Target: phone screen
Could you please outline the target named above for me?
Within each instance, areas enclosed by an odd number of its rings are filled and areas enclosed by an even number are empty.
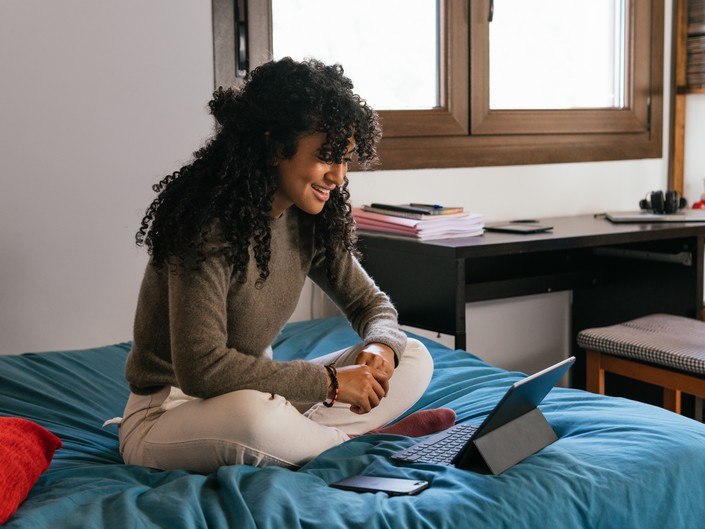
[[[391,496],[398,495],[413,495],[429,487],[429,482],[422,480],[369,476],[354,476],[331,484],[330,487],[359,492],[385,492]]]

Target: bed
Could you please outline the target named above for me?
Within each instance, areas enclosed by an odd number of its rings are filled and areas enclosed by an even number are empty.
[[[6,524],[5,528],[202,528],[209,527],[266,528],[483,528],[584,528],[589,527],[696,528],[705,525],[705,425],[649,405],[556,387],[543,402],[542,409],[560,440],[498,476],[424,464],[409,466],[392,463],[388,456],[413,442],[407,437],[371,434],[353,439],[318,456],[298,471],[281,468],[223,467],[209,476],[124,465],[118,453],[117,427],[100,428],[105,419],[121,414],[129,392],[122,375],[129,342],[87,350],[39,353],[0,357],[0,415],[29,418],[59,436],[63,444],[22,505]],[[479,423],[510,385],[524,375],[492,367],[466,351],[454,351],[419,337],[432,352],[436,367],[430,387],[411,411],[442,406],[454,408],[461,422]],[[288,324],[275,343],[275,357],[280,360],[316,356],[353,344],[358,338],[342,318],[334,318]],[[389,497],[382,493],[361,494],[329,488],[328,484],[354,474],[406,477],[430,481],[432,486],[417,496]]]

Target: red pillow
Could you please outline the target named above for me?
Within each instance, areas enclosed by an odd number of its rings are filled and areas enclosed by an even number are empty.
[[[61,440],[56,436],[41,426],[26,419],[10,417],[0,417],[0,524],[6,522],[26,497],[34,484],[48,467],[55,451],[62,446]]]

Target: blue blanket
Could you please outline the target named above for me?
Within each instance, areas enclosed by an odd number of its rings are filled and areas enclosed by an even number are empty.
[[[0,357],[0,415],[22,416],[40,423],[60,437],[64,446],[5,528],[194,528],[217,527],[260,528],[464,528],[585,528],[589,527],[692,528],[705,526],[705,425],[661,409],[623,399],[599,396],[576,390],[555,388],[545,400],[542,409],[560,440],[497,477],[427,464],[404,466],[391,463],[388,456],[413,442],[402,436],[370,435],[351,440],[320,455],[298,471],[269,467],[228,466],[206,476],[180,471],[160,471],[123,464],[119,455],[116,427],[101,429],[102,420],[121,414],[128,395],[122,369],[130,346],[126,343],[94,349]],[[411,411],[442,406],[454,408],[462,422],[480,423],[511,383],[524,375],[498,369],[463,351],[453,351],[422,338],[434,357],[436,368],[429,389]],[[343,319],[336,318],[289,324],[274,345],[276,359],[312,358],[355,343],[358,338]],[[431,488],[414,497],[388,497],[382,493],[359,494],[330,488],[327,484],[355,474],[407,477],[430,481]]]

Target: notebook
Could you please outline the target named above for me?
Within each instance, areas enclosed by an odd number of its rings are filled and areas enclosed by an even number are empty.
[[[513,384],[482,423],[478,426],[459,424],[411,446],[395,453],[390,457],[395,461],[411,463],[431,463],[462,468],[470,468],[477,445],[481,447],[483,437],[509,424],[518,419],[536,414],[540,416],[527,421],[524,427],[532,428],[536,426],[544,431],[538,433],[546,442],[542,445],[540,441],[536,446],[545,446],[556,439],[555,434],[537,408],[542,400],[575,362],[575,357],[571,357],[552,366]],[[524,439],[505,439],[509,451],[521,445]],[[517,461],[535,452],[530,450],[524,454],[506,454],[510,460]],[[500,459],[504,459],[504,454],[496,454]],[[512,428],[504,428],[508,432],[513,432]],[[494,444],[504,444],[493,439]],[[526,432],[530,436],[535,432]]]
[[[705,222],[705,210],[689,209],[691,210],[681,210],[677,213],[673,214],[659,214],[645,211],[639,212],[609,212],[605,214],[607,219],[614,223],[633,223],[646,222],[650,223],[677,222]]]

